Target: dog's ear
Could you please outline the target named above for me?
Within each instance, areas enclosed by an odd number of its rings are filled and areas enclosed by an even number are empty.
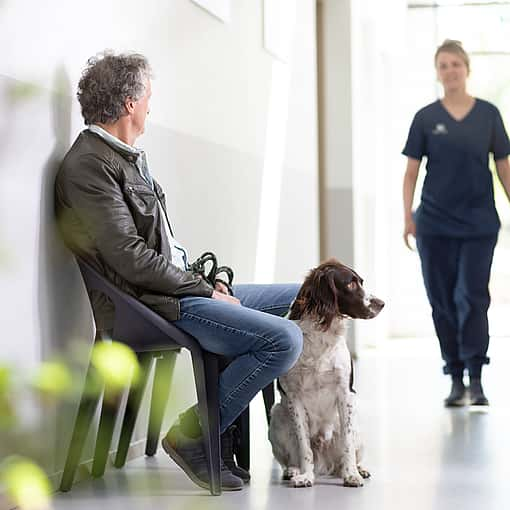
[[[332,321],[338,314],[338,293],[334,279],[334,273],[322,265],[310,271],[303,284],[291,308],[289,318],[292,320],[298,320],[306,316],[313,320],[318,324],[319,328],[325,331],[330,327]]]
[[[314,299],[317,304],[317,318],[320,319],[318,323],[321,329],[325,331],[329,328],[334,318],[338,316],[338,290],[335,283],[334,272],[331,268],[323,268],[318,274],[318,278],[317,283],[314,287],[315,291]]]
[[[331,303],[336,308],[338,297],[333,272],[326,268],[319,268],[313,273],[310,289],[311,296],[314,301],[318,303]]]
[[[290,309],[289,318],[291,320],[298,320],[302,319],[306,312],[308,300],[308,290],[305,285],[306,279],[298,293],[294,301],[291,305]]]

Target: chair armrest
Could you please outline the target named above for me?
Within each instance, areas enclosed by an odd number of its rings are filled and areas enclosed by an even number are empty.
[[[125,329],[123,321],[133,322],[134,317],[136,322],[141,322],[146,323],[147,328],[157,328],[161,334],[181,346],[191,350],[201,349],[198,343],[194,338],[173,325],[153,311],[147,306],[135,298],[120,290],[105,277],[98,272],[82,259],[77,257],[77,261],[87,289],[89,293],[93,290],[98,291],[103,293],[111,299],[115,306],[116,326],[118,323],[120,328]],[[119,316],[123,319],[118,321]]]

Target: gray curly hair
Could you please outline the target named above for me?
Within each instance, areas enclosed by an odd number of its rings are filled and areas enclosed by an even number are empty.
[[[151,69],[147,59],[143,55],[134,53],[116,55],[109,49],[88,60],[78,85],[77,97],[80,104],[83,117],[86,125],[97,123],[110,124],[116,122],[121,116],[125,115],[125,102],[127,98],[131,98],[135,101],[139,100],[145,93],[145,80],[151,78]]]

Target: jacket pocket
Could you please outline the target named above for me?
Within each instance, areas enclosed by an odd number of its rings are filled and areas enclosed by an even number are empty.
[[[125,195],[130,201],[135,200],[136,203],[141,203],[149,205],[152,205],[156,203],[157,197],[154,191],[150,187],[146,185],[126,182],[123,189]]]
[[[158,200],[151,188],[145,185],[126,182],[123,187],[123,191],[125,199],[140,233],[145,237],[152,231],[158,216]]]
[[[177,321],[180,317],[180,303],[178,298],[171,296],[156,294],[143,294],[138,299],[145,304],[152,310],[165,319],[169,321]]]

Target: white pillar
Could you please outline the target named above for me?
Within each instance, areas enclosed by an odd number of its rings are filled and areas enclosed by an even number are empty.
[[[355,261],[354,252],[354,217],[353,182],[352,97],[351,5],[351,0],[320,0],[317,5],[318,82],[319,108],[319,145],[321,232],[321,260],[333,257],[352,267]],[[349,341],[351,352],[354,351],[354,330],[351,328]]]

